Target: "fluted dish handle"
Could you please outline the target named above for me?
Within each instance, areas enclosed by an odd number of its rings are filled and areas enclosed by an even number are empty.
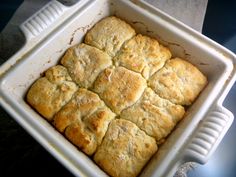
[[[232,113],[224,107],[221,105],[215,105],[208,113],[206,117],[201,121],[198,128],[197,128],[185,150],[184,157],[186,161],[193,161],[202,164],[206,163],[219,144],[230,127],[233,121],[234,117]]]
[[[58,27],[66,20],[66,18],[70,17],[79,7],[83,5],[83,3],[85,3],[88,1],[77,0],[73,5],[69,6],[67,6],[63,4],[56,0],[51,0],[44,6],[30,17],[24,22],[20,25],[20,28],[26,39],[26,44],[32,46],[36,45],[39,41],[45,37]]]
[[[36,37],[42,33],[44,31],[53,25],[55,21],[57,21],[60,17],[68,8],[59,2],[55,0],[53,0],[48,3],[41,9],[28,19],[22,24],[21,23],[20,28],[24,34],[27,40],[29,40],[34,37]]]

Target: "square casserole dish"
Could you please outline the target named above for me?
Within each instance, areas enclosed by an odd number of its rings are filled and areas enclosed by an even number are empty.
[[[33,82],[40,77],[40,74],[50,67],[57,64],[60,58],[68,48],[78,43],[82,42],[85,34],[95,23],[106,16],[115,15],[128,22],[136,29],[137,33],[141,33],[156,38],[163,44],[169,47],[174,56],[178,56],[184,58],[192,63],[200,69],[207,77],[209,83],[191,107],[188,109],[185,117],[179,124],[154,156],[146,166],[139,176],[157,176],[162,177],[172,176],[180,165],[186,162],[191,161],[205,164],[220,142],[229,128],[233,120],[233,114],[221,105],[233,84],[236,78],[236,57],[233,53],[211,40],[143,1],[139,0],[134,1],[126,0],[82,0],[71,6],[64,5],[54,0],[50,2],[20,26],[26,40],[25,44],[20,51],[19,51],[0,67],[0,103],[18,123],[42,145],[47,150],[54,156],[76,176],[107,176],[91,159],[81,152],[52,127],[49,123],[31,108],[25,101],[25,94]]]

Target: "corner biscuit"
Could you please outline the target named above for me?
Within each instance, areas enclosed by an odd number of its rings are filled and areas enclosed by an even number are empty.
[[[140,98],[146,86],[146,82],[144,78],[142,78],[140,74],[131,71],[125,68],[121,67],[116,67],[114,68],[108,68],[103,71],[98,77],[95,82],[93,90],[98,94],[111,109],[114,112],[118,114],[124,109],[133,104]]]
[[[79,147],[82,151],[91,156],[95,151],[97,147],[101,142],[106,132],[108,125],[115,115],[110,109],[106,107],[102,100],[98,96],[98,95],[92,92],[85,89],[79,89],[74,95],[70,102],[69,102],[54,116],[53,124],[60,132],[64,132],[66,137],[74,144]]]
[[[203,88],[204,88],[207,83],[207,80],[205,76],[194,66],[188,62],[179,58],[175,58],[168,61],[164,67],[153,75],[148,82],[148,85],[161,97],[167,99],[176,104],[184,105],[188,105],[192,104],[195,99]]]
[[[43,116],[48,120],[51,121],[55,113],[59,111],[61,108],[63,106],[69,101],[74,93],[77,89],[77,88],[76,84],[72,82],[72,80],[69,75],[66,68],[62,66],[58,65],[53,67],[52,67],[46,71],[45,75],[46,76],[39,79],[32,85],[27,94],[26,98],[28,103],[34,108]]]
[[[108,17],[103,19],[99,22],[86,34],[85,39],[85,43],[96,47],[106,52],[111,56],[115,56],[117,52],[125,41],[131,38],[135,35],[135,30],[128,24],[124,21],[120,19],[113,16],[112,17]]]
[[[136,177],[155,152],[157,151],[157,147],[155,139],[147,135],[134,124],[129,121],[121,119],[116,119],[111,122],[107,132],[102,143],[98,148],[94,156],[94,159],[97,164],[112,177]]]
[[[100,72],[111,65],[112,65],[112,62],[110,56],[104,52],[96,48],[82,43],[82,44],[77,45],[68,49],[61,61],[62,65],[63,65],[67,68],[70,75],[73,80],[81,87],[87,88],[91,87],[94,81]]]
[[[171,54],[169,50],[165,47],[161,45],[159,45],[158,41],[150,37],[139,34],[131,39],[129,41],[125,42],[117,56],[114,58],[116,65],[120,65],[126,67],[126,68],[139,73],[143,75],[143,77],[147,79],[148,78],[161,68],[162,68],[167,60],[171,58]]]
[[[148,135],[153,137],[158,141],[160,141],[166,137],[172,130],[177,123],[182,119],[185,112],[184,108],[180,105],[176,105],[167,100],[161,98],[156,94],[149,88],[147,88],[139,101],[132,106],[122,111],[120,116],[122,119],[126,119],[134,123],[141,129],[147,133]]]

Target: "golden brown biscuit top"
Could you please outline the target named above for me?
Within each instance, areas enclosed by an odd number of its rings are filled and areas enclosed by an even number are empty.
[[[91,87],[96,78],[100,72],[111,65],[112,65],[111,57],[109,55],[102,51],[96,48],[82,43],[82,44],[77,45],[68,49],[65,54],[61,61],[62,65],[63,65],[67,68],[72,79],[81,87],[87,88]]]
[[[93,90],[98,94],[111,109],[114,112],[118,114],[124,109],[133,104],[139,99],[143,92],[146,86],[146,82],[144,78],[139,74],[131,71],[123,67],[117,67],[113,68],[108,68],[103,71],[98,77],[95,81]]]
[[[205,76],[194,66],[190,63],[184,60],[179,58],[175,58],[168,61],[164,67],[153,75],[148,82],[148,84],[157,94],[163,98],[167,99],[176,104],[185,105],[189,105],[193,102],[200,92],[205,86],[207,84],[207,80]]]
[[[158,41],[152,38],[138,34],[138,35],[129,40],[130,41],[125,42],[115,59],[116,64],[119,65],[126,67],[126,68],[131,70],[142,74],[144,78],[148,78],[158,70],[163,67],[164,63],[165,65],[166,60],[170,59],[171,55],[170,51],[166,48],[158,43]]]
[[[114,177],[134,177],[138,175],[144,166],[155,152],[157,151],[157,146],[154,138],[147,135],[134,124],[129,121],[121,119],[116,119],[111,122],[108,129],[106,134],[102,143],[98,148],[94,156],[95,162],[101,167],[109,174]]]
[[[57,66],[52,67],[46,71],[45,76],[37,80],[31,87],[27,94],[27,102],[33,107],[42,115],[50,121],[51,121],[55,113],[59,111],[61,108],[63,106],[70,100],[73,94],[77,89],[77,87],[75,83],[73,83],[65,67],[59,65],[55,65]]]
[[[64,132],[66,136],[70,141],[76,145],[84,152],[89,155],[92,155],[95,151],[97,147],[101,142],[104,136],[107,129],[109,122],[116,116],[110,109],[106,107],[104,103],[98,96],[98,95],[92,92],[85,89],[79,89],[74,95],[72,99],[55,115],[53,122],[54,126],[61,132]]]
[[[173,129],[177,123],[179,121],[182,119],[185,112],[184,107],[180,106],[181,105],[176,105],[165,99],[160,98],[157,94],[154,93],[151,88],[146,88],[142,96],[137,103],[136,103],[132,106],[122,111],[120,117],[124,119],[126,119],[134,123],[141,129],[147,133],[148,135],[153,137],[158,141],[159,141],[165,138]]]
[[[49,68],[45,73],[45,77],[51,82],[55,84],[60,84],[64,82],[65,81],[72,81],[72,80],[66,68],[60,65],[56,65],[56,66]]]
[[[113,17],[108,17],[103,19],[100,21],[86,34],[85,39],[85,43],[96,47],[108,53],[112,57],[116,55],[123,43],[127,40],[131,38],[135,35],[135,30],[128,24],[124,21],[116,17],[112,16]]]

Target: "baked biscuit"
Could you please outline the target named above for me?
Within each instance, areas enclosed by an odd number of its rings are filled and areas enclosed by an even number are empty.
[[[185,105],[189,105],[193,102],[200,92],[205,86],[207,84],[207,80],[205,76],[194,66],[188,62],[179,58],[175,58],[168,61],[164,67],[153,75],[150,79],[148,83],[149,86],[161,97],[167,99],[176,104]]]
[[[103,71],[97,78],[94,84],[94,86],[93,90],[97,93],[98,93],[102,100],[110,107],[112,111],[118,114],[124,109],[133,104],[140,98],[146,86],[146,80],[139,74],[131,71],[123,67],[116,67],[114,68],[108,68]]]
[[[113,16],[112,17],[108,17],[103,19],[99,22],[86,34],[85,39],[85,43],[96,47],[106,52],[111,56],[115,56],[117,52],[125,41],[131,38],[135,35],[135,30],[128,24],[124,21],[120,19]]]
[[[169,50],[165,47],[159,44],[158,41],[150,37],[139,34],[131,39],[129,41],[125,42],[117,56],[114,58],[116,65],[120,65],[126,67],[126,68],[131,70],[142,74],[144,78],[148,78],[161,68],[162,68],[167,60],[171,58],[171,54]]]
[[[43,116],[49,121],[51,121],[55,113],[59,111],[61,108],[63,106],[69,101],[74,93],[77,89],[76,85],[72,80],[68,73],[66,68],[62,66],[58,65],[53,67],[52,67],[46,71],[45,75],[46,76],[39,79],[32,85],[27,94],[26,98],[28,103],[34,108]]]
[[[79,147],[82,151],[91,156],[95,151],[97,147],[101,142],[107,130],[108,125],[115,115],[110,109],[105,106],[104,102],[100,99],[98,95],[92,92],[85,89],[79,89],[74,95],[72,99],[56,114],[53,121],[53,125],[61,132],[64,132],[66,137],[74,144]]]
[[[173,129],[178,122],[182,119],[185,112],[184,108],[180,105],[176,105],[165,99],[160,98],[157,94],[155,94],[153,90],[149,88],[146,88],[140,100],[132,106],[122,111],[120,117],[124,119],[126,119],[134,123],[141,129],[147,133],[148,135],[153,137],[158,141],[160,141],[164,139]]]
[[[155,139],[147,135],[134,124],[129,121],[121,119],[116,119],[111,122],[107,132],[102,143],[98,148],[94,156],[94,159],[97,164],[112,177],[134,177],[138,175],[144,166],[149,160],[152,156],[157,150],[157,147]]]
[[[77,45],[68,49],[61,61],[62,65],[63,65],[67,68],[70,75],[73,80],[81,87],[87,88],[91,87],[94,81],[100,72],[111,65],[112,65],[112,62],[110,56],[104,52],[96,48],[82,43],[82,44]]]

